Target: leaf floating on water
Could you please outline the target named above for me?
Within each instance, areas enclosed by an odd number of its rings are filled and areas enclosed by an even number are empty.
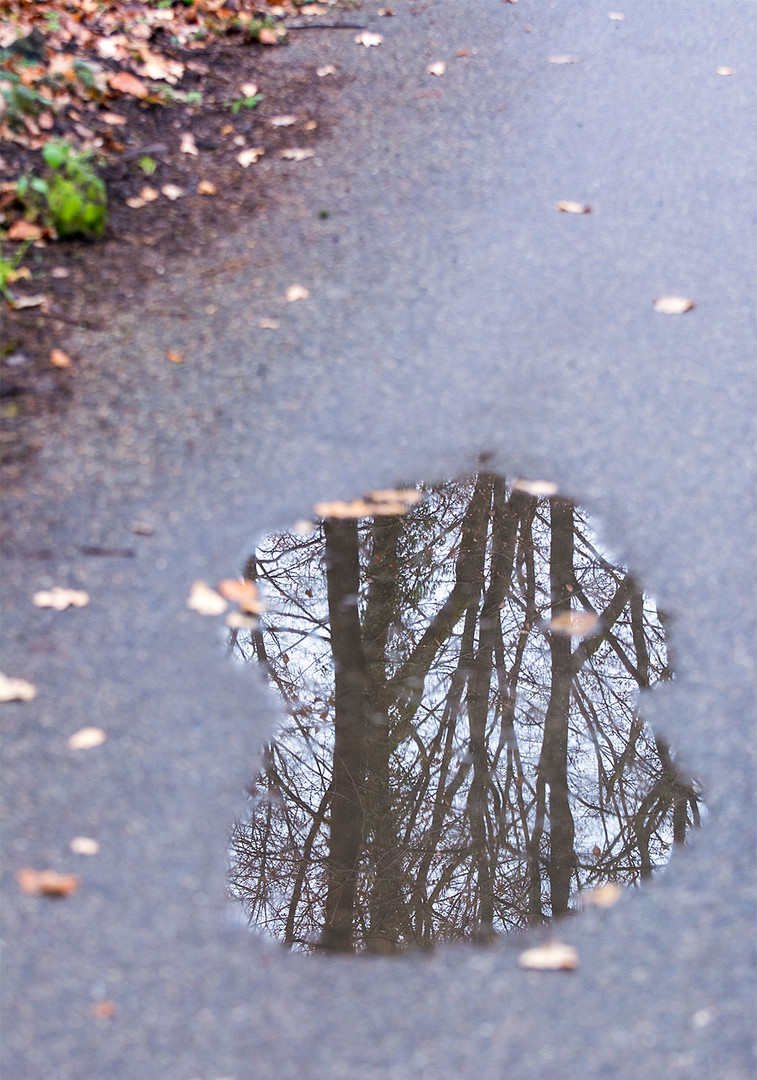
[[[258,614],[267,609],[265,603],[261,600],[257,585],[252,581],[245,579],[225,579],[218,583],[218,592],[226,599],[239,605],[241,611],[250,614]]]
[[[379,46],[383,41],[383,36],[379,34],[367,31],[363,31],[362,33],[356,36],[354,40],[356,44],[360,44],[367,48]]]
[[[259,625],[258,621],[254,616],[246,615],[239,611],[235,611],[228,614],[225,619],[226,626],[233,630],[249,629],[253,629]]]
[[[348,502],[338,500],[330,502],[319,502],[314,505],[314,512],[320,517],[327,518],[354,519],[373,516],[390,516],[404,514],[422,498],[421,493],[415,489],[404,490],[384,489],[371,492],[363,499],[358,499]]]
[[[243,168],[247,168],[258,161],[261,156],[265,153],[264,147],[252,147],[241,151],[237,156],[236,160]]]
[[[37,696],[37,689],[35,685],[21,678],[6,676],[0,672],[0,702],[23,701],[31,701]]]
[[[553,633],[578,637],[588,636],[598,628],[600,621],[597,614],[590,612],[571,611],[557,615],[549,621],[548,628]]]
[[[533,947],[525,950],[519,955],[518,962],[520,967],[533,970],[573,970],[577,968],[579,963],[577,950],[572,946],[553,941],[540,946]]]
[[[673,295],[665,295],[655,299],[653,307],[656,312],[671,315],[682,314],[695,308],[695,304],[693,300],[684,297]]]
[[[556,207],[562,212],[576,214],[586,214],[591,213],[591,206],[579,202],[568,200],[559,200]]]
[[[306,299],[309,297],[309,291],[306,287],[299,284],[293,284],[286,290],[286,300],[289,302],[294,302]]]
[[[439,62],[435,62],[428,65],[426,70],[428,74],[436,76],[443,76],[446,71],[446,64],[440,60]]]
[[[99,852],[100,846],[98,842],[92,838],[81,836],[76,836],[70,841],[69,846],[72,852],[89,856],[93,856]]]
[[[609,908],[615,905],[622,895],[622,888],[619,884],[610,882],[585,891],[581,894],[584,904],[590,904],[602,908]]]
[[[61,874],[51,869],[39,871],[28,867],[17,870],[16,879],[22,891],[29,895],[41,895],[59,898],[66,897],[76,892],[79,884],[79,877],[74,874]]]
[[[96,727],[85,727],[71,735],[67,741],[69,748],[75,750],[80,750],[93,748],[103,744],[107,740],[107,735],[103,729]]]
[[[283,159],[295,161],[302,161],[314,157],[315,151],[310,148],[288,148],[280,151],[280,155]]]
[[[558,492],[558,485],[554,482],[542,480],[530,480],[519,478],[512,483],[513,489],[535,497],[555,496]]]
[[[214,616],[222,614],[227,610],[228,603],[221,595],[201,580],[196,580],[192,585],[190,595],[187,601],[188,608],[202,615]]]
[[[32,602],[35,606],[45,608],[52,608],[59,611],[65,610],[69,607],[75,607],[79,608],[87,606],[91,599],[85,590],[76,590],[56,586],[51,589],[35,593],[32,598]]]

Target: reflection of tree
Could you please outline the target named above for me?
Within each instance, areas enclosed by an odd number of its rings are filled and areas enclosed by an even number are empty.
[[[462,937],[483,938],[567,913],[576,891],[609,879],[630,884],[651,873],[699,819],[697,790],[678,775],[665,742],[653,736],[634,711],[639,688],[669,678],[663,629],[653,605],[625,570],[600,553],[584,515],[563,498],[537,499],[488,474],[434,488],[410,514],[357,521],[328,519],[314,534],[269,536],[248,563],[247,575],[259,579],[270,608],[261,628],[232,642],[239,656],[263,662],[292,719],[267,751],[251,789],[253,818],[236,826],[232,838],[231,892],[243,902],[251,920],[294,947],[383,952]],[[572,611],[598,614],[596,632],[581,638],[549,629]]]

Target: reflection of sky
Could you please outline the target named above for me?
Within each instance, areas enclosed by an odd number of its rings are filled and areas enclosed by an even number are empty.
[[[251,885],[261,903],[255,917],[279,936],[288,905],[288,881],[330,777],[333,752],[333,665],[329,640],[322,529],[308,537],[272,534],[257,549],[261,590],[269,609],[262,618],[262,633],[272,684],[284,696],[290,716],[269,752],[287,791],[272,798],[269,778],[259,775],[253,818],[270,830],[265,866],[259,861],[249,872],[266,875],[267,889]],[[568,756],[578,882],[581,888],[609,878],[630,881],[638,879],[638,861],[631,850],[620,856],[630,840],[629,819],[661,769],[653,738],[646,727],[639,732],[636,751],[622,777],[608,784],[634,729],[639,684],[607,641],[585,663],[574,684],[570,714]],[[399,561],[406,606],[396,617],[387,652],[389,677],[402,665],[453,587],[461,518],[473,484],[460,496],[460,484],[433,492],[407,517]],[[549,617],[549,520],[546,500],[541,500],[533,522],[535,597],[539,620],[527,638],[515,695],[514,729],[524,777],[521,794],[526,804],[533,802],[551,677],[549,645],[544,628]],[[392,755],[393,772],[410,788],[425,767],[429,772],[426,807],[402,839],[409,864],[420,860],[439,768],[439,731],[451,677],[459,659],[462,620],[437,654],[414,719],[415,737],[405,739]],[[465,811],[471,777],[468,722],[464,696],[454,735],[452,762],[446,783],[458,772],[462,775],[428,879],[428,892],[438,889],[439,918],[453,920],[471,873],[470,860],[460,859],[452,872],[444,857],[470,841]],[[515,752],[500,730],[503,696],[509,691],[491,677],[486,739],[493,776],[489,817],[493,820],[505,804],[513,819],[500,846],[497,881],[516,881],[515,890],[523,890],[525,839],[513,793]],[[605,607],[627,571],[601,550],[586,517],[576,511],[574,567],[577,583],[596,611]],[[512,585],[500,612],[506,665],[511,665],[527,609],[523,560],[517,559]],[[668,674],[664,634],[653,601],[644,597],[644,623],[651,683]],[[316,866],[305,886],[315,906],[322,908],[328,839],[325,827],[312,847]],[[620,648],[633,663],[636,656],[628,607],[612,628]],[[649,852],[655,865],[666,861],[673,834],[668,820],[656,832]],[[236,656],[250,660],[256,656],[251,633],[236,635]],[[368,554],[364,545],[361,559],[362,615]],[[534,807],[525,812],[532,829]]]

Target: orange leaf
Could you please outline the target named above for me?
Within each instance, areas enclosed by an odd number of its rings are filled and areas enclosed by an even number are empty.
[[[51,352],[50,357],[51,364],[59,368],[67,368],[71,366],[72,360],[70,356],[62,350],[58,348],[54,348]]]
[[[43,234],[43,229],[37,224],[23,220],[17,220],[10,228],[7,234],[7,238],[12,241],[36,240],[41,238]]]
[[[229,601],[237,603],[242,611],[252,614],[257,614],[265,610],[265,604],[261,601],[258,588],[255,583],[249,580],[225,579],[218,583],[218,592]]]
[[[148,97],[148,91],[144,82],[129,72],[122,71],[111,74],[108,78],[108,85],[115,91],[131,96],[142,99]]]
[[[28,895],[42,895],[52,897],[66,897],[76,892],[79,884],[79,876],[72,874],[61,874],[51,869],[39,871],[28,867],[17,870],[16,878],[21,890]]]

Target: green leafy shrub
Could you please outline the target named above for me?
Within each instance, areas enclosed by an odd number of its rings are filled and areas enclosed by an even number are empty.
[[[107,217],[107,196],[104,182],[96,173],[90,154],[76,150],[64,140],[52,140],[42,148],[42,154],[51,174],[47,178],[24,176],[17,183],[17,194],[34,216],[39,216],[54,227],[60,238],[99,236],[103,233]]]

